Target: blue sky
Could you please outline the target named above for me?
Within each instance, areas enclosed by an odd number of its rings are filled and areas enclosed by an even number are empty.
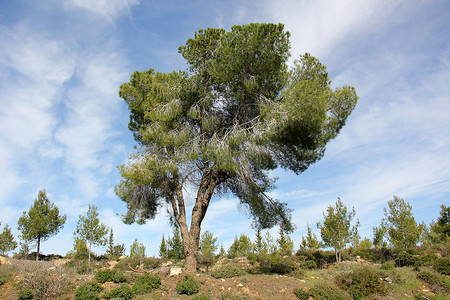
[[[114,193],[114,187],[120,180],[116,166],[125,162],[134,145],[131,132],[127,129],[129,115],[125,103],[118,96],[118,88],[134,71],[152,68],[162,72],[186,69],[186,64],[177,49],[200,28],[213,27],[229,29],[232,25],[259,22],[284,23],[291,36],[293,59],[308,51],[326,64],[334,86],[353,85],[361,99],[340,135],[328,145],[324,158],[299,176],[279,170],[272,173],[279,178],[274,195],[294,209],[293,219],[298,229],[291,235],[297,250],[308,222],[316,232],[315,223],[322,220],[322,212],[340,196],[347,207],[354,206],[361,224],[360,235],[372,238],[372,227],[378,225],[387,201],[397,195],[410,202],[416,219],[427,224],[438,217],[441,204],[450,204],[450,3],[445,0],[423,1],[416,0],[400,1],[317,0],[241,1],[50,0],[46,1],[3,0],[0,4],[0,177],[0,222],[10,224],[17,239],[17,221],[24,210],[28,210],[40,190],[45,188],[50,198],[67,216],[66,225],[60,233],[42,244],[41,252],[64,254],[72,248],[74,228],[79,215],[86,213],[89,203],[98,206],[102,221],[113,228],[117,239],[128,248],[136,237],[147,246],[147,255],[156,255],[162,234],[171,235],[164,207],[155,219],[142,226],[123,224],[117,215],[125,212],[126,206]],[[202,229],[212,231],[227,250],[236,235],[243,233],[253,237],[248,216],[237,204],[237,200],[229,196],[214,199],[205,218]],[[98,248],[96,253],[103,253],[105,248]]]

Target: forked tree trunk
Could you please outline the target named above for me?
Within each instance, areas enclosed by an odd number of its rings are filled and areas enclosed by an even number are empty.
[[[187,228],[187,223],[182,221],[180,225],[180,229],[182,237],[184,253],[185,255],[185,268],[184,266],[185,271],[189,273],[193,273],[197,271],[198,256],[199,240],[200,230],[200,226],[194,225],[191,224],[190,232]]]
[[[217,170],[213,170],[207,174],[203,174],[197,195],[195,204],[192,211],[190,229],[187,225],[182,185],[176,184],[175,193],[176,193],[177,201],[175,201],[175,195],[173,195],[171,200],[174,216],[180,228],[185,256],[185,266],[184,270],[189,273],[193,273],[197,271],[198,255],[199,244],[200,238],[201,224],[205,215],[216,186],[217,184]]]

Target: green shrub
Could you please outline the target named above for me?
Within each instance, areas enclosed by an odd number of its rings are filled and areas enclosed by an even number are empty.
[[[305,270],[300,268],[296,268],[288,274],[288,276],[293,277],[299,279],[303,279],[305,275]]]
[[[75,294],[75,300],[97,300],[98,298],[98,297],[95,292],[90,289],[90,287],[86,286],[79,286],[76,291]]]
[[[297,297],[298,299],[303,300],[308,300],[311,295],[310,294],[310,293],[302,289],[296,288],[293,291],[293,292]]]
[[[211,272],[211,276],[215,278],[230,278],[238,276],[241,276],[245,274],[245,271],[240,268],[240,267],[233,265],[228,264],[224,264],[219,267],[213,271]]]
[[[403,251],[399,253],[399,254],[395,260],[394,260],[397,267],[412,266],[417,267],[421,265],[422,263],[420,257],[416,255],[412,255],[412,254],[406,251]]]
[[[311,287],[309,291],[314,300],[351,300],[351,298],[345,291],[334,285],[325,281],[316,281]]]
[[[338,286],[345,290],[355,299],[361,299],[372,294],[382,294],[386,293],[387,289],[386,282],[380,280],[380,277],[385,277],[375,270],[370,268],[364,267],[365,268],[357,269],[350,273],[346,273],[336,278],[336,282]]]
[[[105,299],[113,299],[117,298],[122,299],[131,299],[133,298],[133,294],[132,290],[128,285],[124,284],[117,288],[110,291],[106,293],[102,296]]]
[[[422,270],[417,274],[417,278],[433,286],[433,291],[438,292],[450,292],[450,279],[438,273],[433,272],[428,270]]]
[[[296,269],[296,265],[295,264],[292,260],[288,259],[280,259],[273,262],[268,270],[268,271],[272,273],[283,274],[281,275],[290,273]]]
[[[102,287],[101,285],[95,282],[91,282],[91,285],[90,283],[89,289],[95,293],[97,293],[101,292],[103,288]]]
[[[375,248],[371,249],[372,253],[372,260],[375,262],[382,263],[394,260],[395,257],[398,252],[396,249],[381,247],[383,248]]]
[[[20,290],[18,295],[18,299],[21,300],[30,300],[34,299],[34,294],[32,290],[28,289],[23,289],[25,290]]]
[[[383,270],[391,270],[395,268],[395,262],[393,261],[388,261],[390,262],[386,262],[382,264],[380,268]]]
[[[336,261],[336,257],[334,252],[330,251],[316,251],[312,253],[312,254],[315,259],[314,260],[316,263],[318,268],[322,268],[328,264],[331,264],[335,262]]]
[[[307,260],[300,263],[300,268],[305,269],[310,269],[308,270],[316,269],[317,267],[317,265],[315,261],[311,260]]]
[[[176,288],[177,293],[180,294],[192,295],[198,293],[200,289],[200,285],[194,278],[190,276],[186,276],[183,280],[177,283]]]
[[[433,264],[434,269],[440,273],[446,275],[450,275],[450,259],[446,258],[439,258],[435,260]]]
[[[290,258],[285,258],[280,255],[277,253],[278,254],[262,257],[260,258],[261,268],[264,272],[274,273],[281,274],[287,274],[293,271],[297,266],[294,260]]]
[[[161,278],[157,275],[143,274],[145,275],[140,276],[135,279],[135,282],[132,288],[133,293],[137,295],[145,294],[152,291],[153,289],[157,289],[161,284]]]
[[[1,275],[0,276],[0,286],[6,283],[11,277],[11,275],[7,274],[3,274]]]
[[[120,260],[114,267],[115,270],[121,271],[125,271],[130,270],[130,266],[131,267],[135,269],[139,268],[142,264],[143,269],[154,269],[160,266],[162,260],[158,258],[148,257],[146,258],[129,258]]]
[[[126,277],[121,273],[116,271],[116,270],[105,269],[103,270],[99,270],[95,275],[95,280],[99,283],[112,282],[119,283],[126,282]]]

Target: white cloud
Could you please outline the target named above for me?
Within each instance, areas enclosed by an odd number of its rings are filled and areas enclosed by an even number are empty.
[[[117,18],[121,15],[125,13],[129,13],[129,9],[134,5],[139,4],[140,0],[65,0],[64,4],[67,9],[79,9],[87,11],[95,15],[97,15],[108,20],[108,21],[112,21]]]
[[[303,1],[288,0],[284,1],[266,1],[267,11],[273,21],[284,23],[287,30],[292,34],[292,51],[294,58],[301,54],[307,52],[311,53],[315,56],[322,58],[333,52],[338,44],[344,40],[356,34],[381,25],[390,12],[400,4],[396,1],[361,1],[353,0],[331,1],[326,0],[310,1]]]
[[[70,79],[75,67],[73,56],[63,43],[47,39],[36,34],[32,34],[25,28],[20,28],[13,29],[0,28],[0,34],[2,42],[0,46],[0,68],[5,77],[1,87],[3,92],[2,99],[2,117],[0,121],[0,139],[5,139],[10,147],[14,146],[21,150],[31,150],[39,143],[49,138],[57,122],[55,107],[59,102],[63,83]],[[6,75],[15,75],[13,80]]]

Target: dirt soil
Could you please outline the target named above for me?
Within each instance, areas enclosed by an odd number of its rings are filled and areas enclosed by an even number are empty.
[[[217,279],[205,274],[195,274],[196,280],[202,283],[199,294],[205,294],[214,299],[232,299],[236,298],[241,299],[298,299],[293,293],[294,288],[301,288],[306,287],[305,280],[301,280],[290,277],[279,275],[257,275],[249,274],[238,277],[222,279]],[[161,299],[188,299],[188,296],[181,296],[176,293],[176,284],[183,279],[185,275],[179,274],[180,275],[162,277],[162,284],[168,289],[168,293],[157,289],[156,293],[163,297]]]

